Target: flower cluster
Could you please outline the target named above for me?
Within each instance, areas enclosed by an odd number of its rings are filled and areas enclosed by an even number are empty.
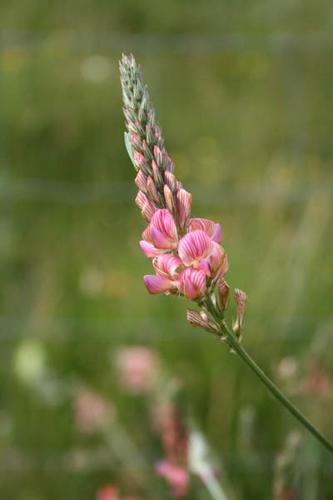
[[[142,251],[151,259],[156,274],[144,276],[144,282],[150,294],[167,293],[183,295],[192,300],[196,300],[223,283],[223,276],[228,268],[227,256],[220,245],[222,234],[220,225],[210,220],[202,218],[190,218],[192,195],[184,189],[174,174],[174,165],[166,150],[160,127],[155,119],[155,114],[147,88],[143,83],[140,69],[132,56],[123,56],[120,66],[121,79],[127,130],[125,134],[125,141],[128,152],[137,172],[135,182],[139,190],[135,200],[148,224],[143,234],[140,244]]]
[[[149,292],[154,294],[163,292],[181,294],[192,300],[198,299],[206,293],[210,287],[214,287],[227,270],[228,265],[226,255],[220,244],[222,234],[220,225],[204,218],[189,218],[190,212],[190,203],[182,207],[180,214],[186,222],[183,234],[178,231],[175,219],[168,209],[157,209],[152,216],[149,224],[143,234],[143,239],[140,243],[141,248],[147,257],[151,258],[156,274],[144,276],[144,282]]]

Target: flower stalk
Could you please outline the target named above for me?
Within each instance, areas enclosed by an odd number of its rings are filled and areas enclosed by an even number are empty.
[[[220,224],[205,218],[191,217],[192,199],[191,194],[185,190],[174,174],[174,165],[166,150],[161,129],[155,118],[155,112],[146,86],[143,82],[141,71],[133,56],[123,56],[120,65],[120,72],[126,123],[125,142],[128,153],[137,173],[135,181],[139,191],[135,200],[148,224],[142,235],[140,246],[147,258],[151,259],[155,275],[144,275],[144,283],[150,295],[162,293],[182,296],[194,302],[199,308],[199,312],[192,309],[187,310],[187,319],[194,326],[208,330],[228,345],[230,351],[238,355],[257,376],[281,404],[315,437],[333,454],[333,446],[320,432],[277,387],[255,362],[241,344],[246,298],[246,294],[237,287],[234,291],[234,299],[236,306],[236,315],[231,328],[225,318],[228,302],[230,288],[225,279],[228,268],[227,254],[221,245],[222,233]]]

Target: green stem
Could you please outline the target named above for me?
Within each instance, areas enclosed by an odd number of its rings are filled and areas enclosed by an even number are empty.
[[[329,451],[333,453],[333,444],[324,437],[321,433],[303,414],[278,388],[256,363],[239,342],[232,331],[226,323],[225,321],[221,321],[220,315],[216,308],[211,301],[208,308],[219,326],[221,334],[225,337],[228,344],[242,359],[247,365],[259,378],[280,403],[282,403],[287,410],[305,427],[307,428],[309,432],[321,442]]]

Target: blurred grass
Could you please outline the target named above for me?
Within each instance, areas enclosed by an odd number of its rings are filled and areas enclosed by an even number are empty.
[[[122,49],[133,51],[142,65],[179,177],[194,193],[194,213],[223,222],[224,243],[230,258],[229,282],[246,290],[249,296],[245,342],[260,364],[272,374],[282,356],[301,358],[309,353],[314,338],[324,330],[329,332],[324,362],[329,378],[333,377],[331,348],[333,280],[332,269],[332,121],[332,5],[328,2],[253,2],[247,11],[243,2],[171,2],[158,6],[150,1],[40,3],[30,1],[1,3],[0,26],[0,183],[1,355],[0,462],[1,498],[24,499],[93,498],[98,486],[111,480],[132,489],[125,472],[114,461],[106,443],[80,436],[74,426],[71,396],[67,389],[76,382],[94,388],[114,403],[128,433],[151,465],[159,456],[147,422],[144,404],[120,391],[110,359],[119,346],[142,343],[156,348],[170,372],[182,380],[189,409],[224,464],[237,498],[271,498],[274,462],[287,434],[296,425],[224,348],[186,324],[183,300],[147,296],[142,286],[142,276],[150,266],[138,250],[137,241],[144,225],[134,204],[133,171],[123,145],[123,123],[117,64]],[[45,402],[17,372],[17,353],[28,339],[37,339],[59,396]],[[311,396],[298,399],[301,406],[331,438],[332,398],[314,403]],[[324,452],[315,450],[315,468],[321,467],[316,499],[333,497],[332,467]],[[254,431],[250,453],[242,443],[242,415],[245,408],[254,408]],[[87,466],[76,465],[75,452],[87,453],[91,460]],[[148,487],[138,492],[153,499]]]

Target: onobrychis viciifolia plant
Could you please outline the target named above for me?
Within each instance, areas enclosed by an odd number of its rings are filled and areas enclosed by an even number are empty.
[[[144,276],[144,283],[149,293],[182,296],[196,304],[196,309],[187,309],[187,319],[194,326],[208,330],[226,343],[231,351],[237,354],[256,374],[271,392],[304,426],[333,453],[333,446],[281,392],[253,360],[243,346],[241,342],[246,296],[244,292],[236,288],[233,294],[236,305],[236,317],[230,325],[226,317],[229,289],[225,276],[228,270],[228,260],[226,252],[221,245],[222,233],[220,224],[208,219],[191,216],[192,196],[175,176],[175,167],[166,149],[161,129],[155,117],[155,112],[146,86],[143,81],[141,71],[133,56],[123,55],[120,65],[120,72],[125,116],[126,120],[125,145],[136,172],[135,181],[138,191],[135,201],[148,224],[142,235],[140,243],[141,250],[152,262],[154,274]]]

